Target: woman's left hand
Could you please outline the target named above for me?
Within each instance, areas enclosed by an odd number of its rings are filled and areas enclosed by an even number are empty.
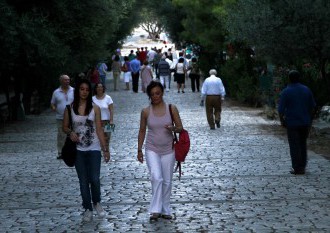
[[[103,151],[103,155],[106,163],[108,163],[110,160],[110,152],[108,151],[104,152]]]

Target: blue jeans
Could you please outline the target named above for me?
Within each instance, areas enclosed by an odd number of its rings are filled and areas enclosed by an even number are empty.
[[[101,156],[101,151],[79,151],[78,149],[76,159],[75,166],[79,180],[81,194],[83,203],[82,204],[84,209],[93,210],[91,200],[95,204],[101,200],[100,191],[100,178]]]
[[[288,127],[287,130],[288,140],[290,149],[290,153],[292,165],[292,168],[296,171],[304,171],[307,164],[307,138],[309,130],[309,126],[302,126],[298,127]]]

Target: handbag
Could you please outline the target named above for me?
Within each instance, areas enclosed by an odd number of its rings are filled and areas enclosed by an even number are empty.
[[[68,167],[73,167],[75,164],[76,157],[77,151],[76,142],[73,142],[70,138],[70,136],[67,136],[66,140],[61,152],[62,158],[65,163]],[[71,109],[70,105],[67,105],[66,107],[68,111],[69,119],[69,125],[71,130],[73,130],[73,126],[71,113]]]
[[[188,131],[187,131],[184,129],[183,128],[179,134],[179,140],[175,132],[173,132],[173,144],[175,152],[175,156],[177,163],[176,167],[174,172],[176,172],[179,168],[179,181],[182,175],[181,162],[184,162],[187,155],[189,151],[190,147],[190,140]],[[173,115],[172,111],[171,104],[169,104],[169,109],[171,117],[172,123],[173,126],[174,124]]]

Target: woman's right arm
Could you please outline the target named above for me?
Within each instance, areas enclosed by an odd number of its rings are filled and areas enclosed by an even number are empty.
[[[68,110],[66,107],[65,109],[63,121],[62,128],[63,132],[69,136],[72,141],[77,142],[79,141],[79,137],[78,136],[75,132],[70,129],[69,122],[69,117]]]
[[[148,112],[147,114],[147,109],[143,109],[141,112],[140,121],[140,127],[138,137],[138,153],[137,157],[139,162],[143,163],[143,154],[142,147],[145,139],[147,123],[147,118]]]

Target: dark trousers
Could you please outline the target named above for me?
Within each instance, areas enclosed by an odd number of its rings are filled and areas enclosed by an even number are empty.
[[[210,127],[213,128],[215,127],[215,123],[220,123],[221,119],[221,97],[220,95],[216,95],[212,96],[212,95],[210,96],[206,96],[206,100],[205,105],[207,120]]]
[[[189,78],[191,79],[191,88],[194,93],[195,91],[196,88],[199,93],[200,88],[200,75],[196,74],[189,74]]]
[[[307,164],[307,139],[309,131],[309,126],[302,126],[298,127],[288,127],[287,130],[288,140],[290,149],[290,153],[292,165],[292,168],[296,171],[304,171]]]
[[[133,72],[131,73],[132,75],[132,88],[133,92],[137,93],[138,91],[139,76],[139,72],[135,73]]]

